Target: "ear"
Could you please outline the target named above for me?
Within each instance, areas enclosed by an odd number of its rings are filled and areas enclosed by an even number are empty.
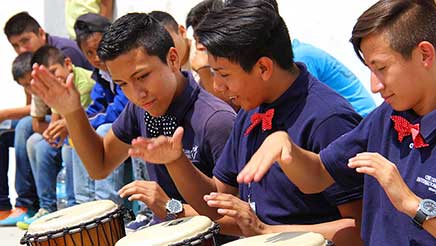
[[[260,75],[262,79],[262,80],[267,81],[272,77],[274,63],[270,58],[266,57],[262,57],[260,58],[259,58],[255,66]]]
[[[66,57],[64,61],[64,66],[70,73],[73,72],[73,68],[71,59],[68,57]]]
[[[421,61],[426,68],[430,68],[435,60],[435,48],[430,42],[426,41],[423,41],[418,44],[418,48],[421,54]]]
[[[45,31],[41,28],[38,29],[38,34],[39,38],[43,39],[45,43],[47,43],[46,36],[46,35]]]
[[[171,70],[176,71],[180,71],[180,61],[179,56],[176,49],[177,48],[171,47],[167,54],[167,63]]]
[[[186,39],[187,37],[187,33],[186,29],[183,25],[179,25],[178,27],[178,31],[180,35],[183,39]]]

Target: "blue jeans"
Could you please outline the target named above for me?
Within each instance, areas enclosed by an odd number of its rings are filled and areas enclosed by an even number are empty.
[[[61,149],[53,147],[38,133],[34,133],[27,141],[27,149],[33,173],[35,177],[40,207],[52,212],[57,210],[56,197],[56,183],[57,175],[62,166],[61,155]]]
[[[32,123],[32,116],[26,116],[19,120],[15,128],[14,144],[15,152],[16,169],[15,180],[15,189],[18,195],[15,206],[20,207],[25,207],[34,210],[38,209],[38,198],[34,178],[29,160],[26,149],[26,143],[28,138],[33,134]]]
[[[123,186],[124,182],[124,173],[125,169],[123,164],[122,164],[112,172],[109,176],[104,179],[100,180],[93,180],[89,175],[80,158],[75,150],[73,150],[72,158],[73,162],[74,190],[76,202],[79,204],[96,200],[107,199],[111,200],[120,205],[124,202],[119,195],[118,190]],[[96,131],[100,136],[104,136],[111,128],[112,124],[104,124],[99,126]]]
[[[66,181],[66,191],[68,203],[68,207],[76,204],[74,193],[74,187],[73,168],[72,153],[73,149],[72,148],[69,144],[65,143],[62,147],[62,158],[64,166],[66,169],[66,176],[67,174]]]

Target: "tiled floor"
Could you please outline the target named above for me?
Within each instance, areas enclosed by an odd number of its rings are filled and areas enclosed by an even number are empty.
[[[19,242],[21,238],[24,235],[25,231],[21,230],[16,227],[0,227],[0,245],[3,246],[17,246],[21,244]],[[16,203],[15,202],[16,194],[14,188],[15,166],[14,154],[13,149],[11,149],[10,154],[11,158],[10,159],[9,172],[8,174],[9,180],[10,195],[12,204]]]

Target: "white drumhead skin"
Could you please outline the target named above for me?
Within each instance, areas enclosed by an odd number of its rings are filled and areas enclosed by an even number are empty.
[[[223,245],[224,246],[241,246],[245,245],[254,246],[262,245],[281,246],[290,246],[288,245],[297,246],[326,246],[326,241],[322,235],[317,233],[309,232],[284,232],[282,233],[278,233],[268,234],[250,237],[234,241]]]
[[[93,221],[95,218],[102,217],[107,214],[116,210],[118,206],[113,202],[109,200],[100,200],[98,201],[94,201],[77,205],[54,212],[43,217],[37,220],[30,224],[28,230],[28,234],[39,234],[58,230],[72,227],[78,225],[82,223],[89,222]]]
[[[187,217],[165,222],[160,223],[131,234],[119,240],[115,246],[159,246],[177,243],[187,239],[195,238],[198,234],[206,232],[209,229],[215,224],[207,217],[203,216],[194,216],[192,217]]]

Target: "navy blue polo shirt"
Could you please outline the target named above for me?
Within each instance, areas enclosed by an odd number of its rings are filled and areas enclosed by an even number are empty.
[[[62,51],[65,56],[69,57],[74,65],[77,66],[84,68],[91,71],[95,68],[91,65],[83,54],[75,41],[65,38],[56,36],[52,36],[47,34],[47,42],[48,44],[57,48]]]
[[[341,218],[336,205],[361,198],[362,191],[360,186],[345,190],[336,185],[324,193],[314,194],[303,194],[287,177],[276,162],[262,180],[257,183],[251,183],[250,187],[246,184],[238,184],[236,180],[237,175],[243,168],[268,135],[275,131],[282,130],[286,131],[296,144],[307,150],[318,152],[335,139],[355,127],[360,122],[361,118],[344,98],[340,96],[307,72],[306,67],[301,63],[296,63],[301,71],[299,76],[286,92],[271,104],[263,104],[259,107],[248,112],[241,110],[238,114],[234,128],[220,158],[217,163],[214,170],[214,176],[224,183],[239,188],[240,198],[247,202],[250,195],[250,201],[255,203],[256,213],[261,220],[268,224],[311,224],[334,220]],[[258,127],[254,128],[248,136],[244,136],[245,130],[250,126],[250,116],[256,112],[264,112],[273,107],[275,111],[272,129],[264,132]]]
[[[235,117],[235,113],[231,107],[224,102],[208,93],[197,84],[189,72],[182,72],[188,78],[188,83],[182,94],[175,98],[166,112],[177,117],[178,125],[184,127],[183,146],[184,152],[197,168],[210,177],[214,166],[221,153],[233,126]],[[122,141],[128,144],[135,138],[139,136],[147,137],[146,126],[144,120],[144,109],[141,108],[129,102],[117,120],[113,123],[112,128],[115,135]],[[184,200],[177,190],[165,166],[166,165],[146,165],[150,176],[150,180],[155,181],[159,184],[169,197],[184,201]]]
[[[436,150],[435,146],[436,136],[436,110],[422,117],[415,114],[412,110],[401,112],[394,111],[388,104],[383,104],[365,118],[357,128],[335,141],[320,153],[321,159],[332,177],[340,184],[350,187],[364,183],[364,190],[362,232],[362,237],[366,245],[376,246],[381,245],[436,245],[436,240],[427,232],[416,227],[408,216],[396,210],[375,178],[371,176],[358,174],[355,170],[347,167],[348,159],[362,152],[377,152],[395,164],[409,188],[419,197],[436,200]],[[411,136],[405,137],[401,144],[398,140],[398,135],[393,126],[390,115],[401,115],[413,124],[420,123],[421,134],[430,146],[418,149],[413,148],[413,141]]]

